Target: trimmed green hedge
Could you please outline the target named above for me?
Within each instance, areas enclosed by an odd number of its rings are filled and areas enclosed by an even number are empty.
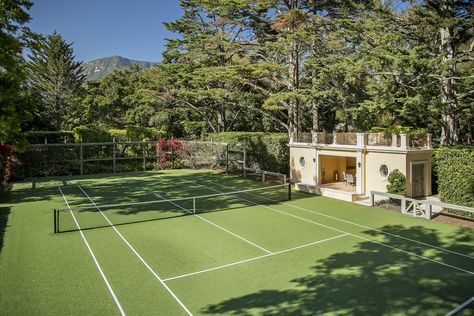
[[[208,134],[205,138],[208,140],[230,143],[231,147],[241,143],[247,151],[248,163],[249,167],[286,174],[289,174],[289,150],[288,145],[289,139],[287,134],[281,133],[247,132],[227,132],[223,133],[216,133]]]
[[[51,143],[61,143],[65,142],[69,143],[74,142],[74,131],[29,131],[24,133],[29,144],[33,144],[44,143],[46,142]]]
[[[91,142],[108,142],[112,141],[112,137],[108,131],[104,129],[94,127],[82,126],[77,127],[73,128],[74,137],[76,142],[90,143]]]
[[[446,202],[470,207],[474,207],[474,147],[468,148],[441,148],[435,151],[434,156],[434,165],[438,178],[438,192],[441,200]]]
[[[165,137],[167,132],[153,128],[133,126],[130,126],[125,129],[112,129],[108,131],[112,138],[115,137],[117,141],[151,141],[156,140],[161,137]]]
[[[70,131],[30,131],[25,133],[28,141],[30,144],[51,143],[65,143],[81,142],[85,143],[96,142],[111,142],[115,137],[117,141],[142,141],[155,140],[158,138],[166,136],[166,132],[153,128],[133,126],[130,126],[125,129],[112,129],[108,130],[95,127],[83,126],[79,126]]]

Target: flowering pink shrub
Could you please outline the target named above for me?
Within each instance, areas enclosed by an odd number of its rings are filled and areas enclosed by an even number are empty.
[[[0,144],[0,192],[11,177],[13,172],[13,165],[19,162],[18,161],[16,155],[16,149],[12,145],[4,144]]]
[[[178,140],[166,140],[160,137],[156,142],[156,151],[158,162],[160,165],[160,169],[171,168],[175,168],[179,166],[179,163],[182,158],[183,147],[183,143]]]

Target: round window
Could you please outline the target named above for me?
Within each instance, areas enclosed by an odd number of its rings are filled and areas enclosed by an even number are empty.
[[[387,165],[383,164],[380,167],[379,171],[381,176],[385,178],[388,176],[389,170]]]
[[[300,165],[300,166],[304,168],[306,164],[305,158],[304,157],[300,157],[299,161]]]

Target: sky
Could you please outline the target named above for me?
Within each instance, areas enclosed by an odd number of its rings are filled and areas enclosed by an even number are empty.
[[[179,0],[33,0],[33,6],[29,12],[32,19],[29,25],[32,31],[43,34],[50,34],[55,31],[59,32],[68,43],[73,42],[74,53],[77,60],[86,61],[98,58],[119,55],[131,59],[149,61],[160,61],[162,52],[166,43],[165,38],[174,37],[173,33],[167,31],[162,22],[173,21],[182,15],[182,11],[179,5]]]

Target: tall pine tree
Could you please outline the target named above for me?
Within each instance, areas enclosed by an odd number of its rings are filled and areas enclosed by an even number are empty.
[[[82,92],[83,85],[85,78],[82,67],[82,62],[74,61],[72,44],[65,41],[60,34],[56,32],[40,40],[36,48],[32,50],[27,68],[28,72],[28,78],[30,90],[35,94],[41,97],[42,109],[41,115],[44,120],[54,125],[50,126],[59,129],[70,129],[76,125],[81,115],[79,104],[79,97]]]

